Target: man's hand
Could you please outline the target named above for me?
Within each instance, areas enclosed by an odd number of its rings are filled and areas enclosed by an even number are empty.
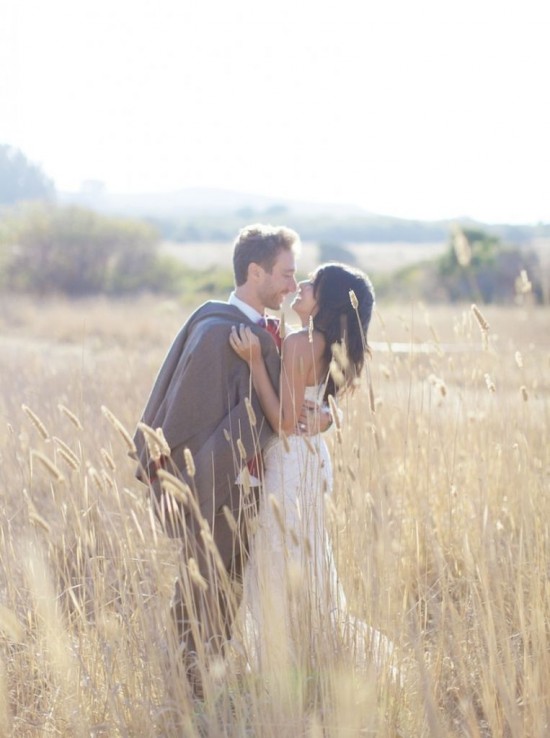
[[[320,407],[314,402],[306,399],[303,404],[298,422],[298,430],[300,435],[314,435],[327,430],[332,424],[332,418],[328,406],[324,405]]]

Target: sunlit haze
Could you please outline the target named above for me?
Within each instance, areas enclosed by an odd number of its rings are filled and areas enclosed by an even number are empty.
[[[189,187],[213,187],[290,199],[356,205],[370,212],[422,219],[468,216],[488,222],[550,222],[550,111],[548,43],[550,36],[550,4],[545,0],[463,0],[452,4],[438,0],[365,0],[334,2],[323,0],[282,0],[270,4],[255,0],[162,0],[146,5],[127,1],[17,0],[4,0],[0,36],[0,142],[15,145],[47,172],[59,190],[78,190],[84,180],[101,180],[110,192],[167,192]]]

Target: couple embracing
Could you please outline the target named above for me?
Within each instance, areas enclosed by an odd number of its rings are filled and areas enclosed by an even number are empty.
[[[332,486],[331,461],[323,435],[332,422],[328,399],[353,388],[361,372],[367,348],[366,337],[374,302],[373,286],[362,272],[339,264],[322,264],[309,279],[296,283],[297,234],[290,228],[254,225],[241,229],[234,245],[233,260],[235,287],[227,302],[207,301],[191,315],[172,344],[158,374],[135,437],[140,463],[139,475],[152,489],[156,512],[167,533],[182,540],[182,563],[172,610],[186,660],[205,652],[222,654],[230,644],[244,653],[248,664],[261,663],[269,629],[278,628],[278,648],[291,659],[297,618],[306,619],[308,633],[320,632],[326,640],[328,622],[336,630],[353,628],[361,650],[372,644],[374,631],[349,615],[338,579],[325,523],[325,503]],[[280,310],[285,296],[296,292],[292,305],[302,327],[283,336],[278,323],[265,310]],[[330,369],[335,344],[342,356],[337,381]],[[148,442],[155,433],[161,435],[159,444]]]

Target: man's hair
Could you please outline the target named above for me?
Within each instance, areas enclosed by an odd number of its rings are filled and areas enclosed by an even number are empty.
[[[242,285],[247,281],[248,267],[252,262],[258,264],[270,274],[280,252],[284,250],[298,252],[300,240],[297,233],[288,227],[257,224],[252,224],[241,229],[234,243],[233,260],[234,277],[236,286]]]

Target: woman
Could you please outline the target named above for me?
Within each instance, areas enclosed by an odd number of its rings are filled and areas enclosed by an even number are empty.
[[[264,452],[263,502],[245,576],[244,595],[245,616],[242,637],[249,663],[286,669],[318,662],[323,653],[332,658],[342,643],[342,636],[363,654],[380,648],[381,635],[348,613],[338,580],[331,547],[325,524],[325,502],[332,489],[332,474],[329,452],[320,432],[303,436],[300,412],[306,400],[316,409],[330,397],[353,390],[361,373],[367,349],[366,337],[374,303],[374,291],[368,278],[359,271],[340,264],[327,264],[318,268],[311,279],[300,282],[292,307],[299,317],[302,327],[285,338],[282,347],[282,367],[279,394],[272,385],[262,358],[259,340],[247,326],[233,327],[230,339],[232,349],[250,365],[252,381],[267,419],[277,434]],[[308,428],[315,427],[315,418],[308,418]]]

